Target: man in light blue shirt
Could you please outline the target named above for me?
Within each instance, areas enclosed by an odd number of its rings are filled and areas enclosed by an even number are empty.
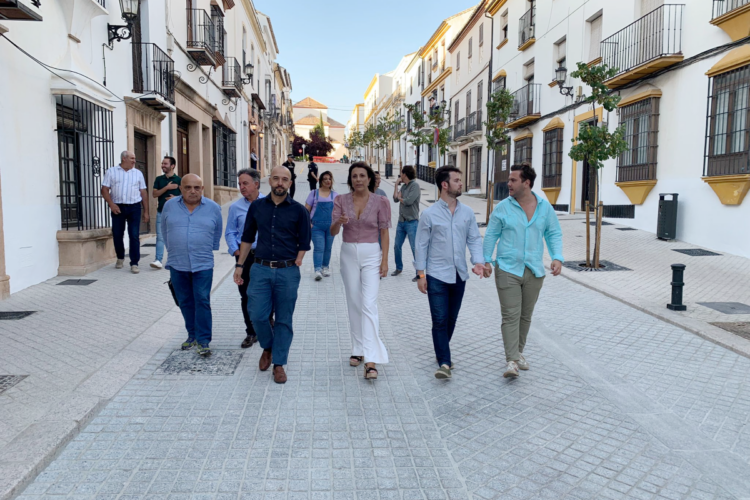
[[[259,172],[253,169],[244,169],[239,171],[237,176],[239,188],[242,197],[230,206],[229,210],[225,237],[230,255],[234,256],[237,262],[240,252],[241,239],[248,211],[252,202],[265,197],[259,190],[261,178]],[[250,254],[251,258],[245,260],[242,273],[243,284],[238,286],[241,297],[241,304],[243,316],[246,327],[246,336],[242,343],[240,348],[249,348],[258,340],[249,315],[249,303],[247,291],[250,280],[250,269],[254,262],[254,251],[258,241],[252,243]]]
[[[414,266],[417,271],[419,291],[427,294],[432,318],[432,334],[438,369],[435,373],[436,379],[452,378],[450,344],[455,327],[465,289],[465,283],[469,276],[466,260],[466,248],[469,248],[474,273],[481,278],[484,272],[484,260],[482,254],[482,241],[473,210],[457,201],[463,190],[460,170],[452,166],[444,166],[435,171],[435,179],[440,195],[439,201],[424,211],[419,221],[416,237]]]
[[[494,265],[496,270],[495,279],[502,312],[502,333],[507,365],[504,377],[518,377],[519,370],[529,370],[529,365],[523,355],[534,307],[542,287],[545,274],[543,258],[545,240],[552,260],[551,269],[553,276],[559,275],[564,261],[562,253],[562,233],[558,219],[551,205],[532,191],[536,174],[528,163],[511,166],[508,187],[510,196],[498,204],[493,211],[487,228],[483,247],[485,262],[485,278],[492,274],[493,253],[497,244],[497,253]]]
[[[188,174],[182,179],[180,189],[182,195],[171,199],[166,202],[162,211],[163,237],[168,254],[166,268],[171,272],[171,282],[185,322],[188,338],[182,345],[182,350],[188,350],[195,346],[199,355],[206,356],[211,354],[209,346],[212,336],[212,317],[210,303],[210,294],[213,275],[214,260],[213,251],[219,249],[222,230],[222,218],[220,205],[211,200],[203,197],[203,180],[195,174]]]

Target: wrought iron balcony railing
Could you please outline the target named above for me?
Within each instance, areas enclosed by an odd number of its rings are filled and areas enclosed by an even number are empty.
[[[476,112],[471,112],[466,119],[466,134],[470,134],[476,130]]]
[[[205,10],[199,9],[187,9],[187,31],[188,35],[187,44],[188,51],[195,61],[202,66],[214,66],[216,63],[215,46],[216,48],[215,31],[215,27],[209,15]]]
[[[133,42],[133,91],[139,93],[150,93],[158,95],[171,104],[175,104],[175,92],[174,61],[154,43],[139,43]]]
[[[534,120],[540,116],[540,106],[541,84],[535,84],[531,83],[519,89],[513,93],[514,100],[512,109],[509,117],[510,123],[507,125],[512,128]]]
[[[734,10],[745,6],[750,4],[750,0],[713,0],[713,4],[712,19],[716,19]]]
[[[453,137],[454,141],[461,137],[465,135],[465,125],[466,119],[464,118],[460,118],[456,123],[454,136]]]
[[[623,84],[667,66],[671,65],[682,60],[682,30],[684,5],[662,5],[601,42],[602,63],[609,67],[618,68],[617,74],[609,83]],[[637,71],[633,70],[642,66],[647,66]],[[626,79],[621,76],[627,74]]]
[[[242,83],[240,65],[236,58],[232,57],[227,57],[222,69],[222,88],[227,95],[231,97],[239,97],[242,89]]]
[[[519,38],[518,47],[521,47],[528,43],[533,39],[535,39],[535,6],[532,6],[527,12],[523,14],[519,20]]]

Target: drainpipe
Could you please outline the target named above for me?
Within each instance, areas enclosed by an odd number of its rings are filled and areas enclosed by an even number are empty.
[[[494,20],[492,16],[488,16],[486,11],[483,17],[489,18],[491,26],[490,51],[489,71],[488,75],[487,96],[487,103],[492,93],[493,58],[495,48],[494,47]],[[489,194],[490,173],[490,160],[489,147],[487,156],[488,160],[486,186],[486,195],[489,199],[490,193]],[[496,150],[492,149],[493,155],[493,164],[495,159],[495,155],[497,154]]]

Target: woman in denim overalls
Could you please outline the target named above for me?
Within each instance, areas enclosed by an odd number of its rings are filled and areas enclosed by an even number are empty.
[[[332,188],[333,182],[333,175],[329,170],[319,176],[321,187],[310,192],[305,205],[311,213],[312,228],[313,258],[315,274],[315,280],[319,281],[331,275],[329,267],[334,237],[330,233],[330,228],[332,221],[333,202],[337,194]]]

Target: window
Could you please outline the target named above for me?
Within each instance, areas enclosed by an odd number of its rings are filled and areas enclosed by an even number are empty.
[[[266,107],[270,109],[271,95],[271,81],[266,79],[265,84],[265,96],[264,103]]]
[[[222,56],[220,61],[223,65],[223,61],[226,55],[225,50],[225,43],[226,33],[224,29],[224,15],[221,9],[215,5],[211,5],[211,18],[214,29],[214,50],[217,54]]]
[[[242,30],[242,71],[244,75],[244,73],[247,62],[246,58],[247,38],[247,34],[246,29],[243,25]],[[251,56],[250,61],[254,61],[254,51],[251,50]]]
[[[413,76],[411,76],[410,79],[410,84],[409,89],[410,95],[413,95]]]
[[[477,147],[469,149],[469,184],[468,189],[475,189],[480,188],[481,182],[481,157],[482,147]]]
[[[502,39],[504,41],[508,39],[508,10],[504,10],[506,11],[501,15],[501,28],[503,35]]]
[[[461,69],[460,68],[460,52],[461,51],[457,52],[456,67],[457,70]]]
[[[750,110],[750,65],[712,77],[710,84],[709,111],[709,121],[707,133],[707,155],[706,176],[747,174],[750,170],[750,128],[748,117]]]
[[[562,167],[563,131],[562,127],[544,132],[543,167],[543,180],[542,187],[561,187]]]
[[[534,59],[528,62],[524,66],[524,80],[529,84],[534,83]]]
[[[116,163],[113,150],[113,125],[112,112],[74,95],[55,95],[59,164],[61,220],[63,229],[85,230],[109,227],[109,209],[100,194],[101,180],[105,169]]]
[[[532,137],[527,137],[520,140],[515,141],[514,159],[514,163],[519,165],[524,162],[528,162],[532,167]]]
[[[441,52],[440,56],[441,56],[440,65],[440,69],[442,72],[445,68],[446,61],[445,48],[445,40],[442,40],[441,45]]]
[[[590,34],[589,41],[589,53],[588,58],[589,62],[596,60],[601,56],[601,52],[602,22],[603,17],[600,13],[596,18],[589,21],[589,30]]]
[[[478,44],[480,47],[483,46],[483,36],[484,32],[483,23],[479,25],[479,37]]]
[[[656,180],[657,145],[659,110],[659,97],[652,97],[620,108],[620,123],[625,126],[625,139],[629,148],[618,158],[617,167],[617,182],[648,180]]]
[[[468,54],[467,58],[472,58],[472,48],[473,40],[471,37],[468,42]]]
[[[471,112],[471,90],[468,90],[466,94],[466,117],[468,117]]]
[[[460,101],[458,100],[456,100],[454,104],[454,123],[457,124],[459,120],[459,112],[460,108],[459,105]]]
[[[435,70],[437,69],[439,56],[438,55],[438,49],[439,48],[435,47],[433,53],[433,62],[432,69]]]
[[[496,92],[501,89],[505,89],[506,87],[506,77],[499,77],[498,79],[493,82],[493,92]]]
[[[214,149],[214,181],[216,186],[237,187],[236,170],[236,135],[229,129],[221,123],[215,121],[213,125]]]
[[[561,66],[565,67],[566,63],[566,37],[555,43],[554,48],[554,55],[553,76],[552,80],[556,79],[555,78],[554,71]]]

